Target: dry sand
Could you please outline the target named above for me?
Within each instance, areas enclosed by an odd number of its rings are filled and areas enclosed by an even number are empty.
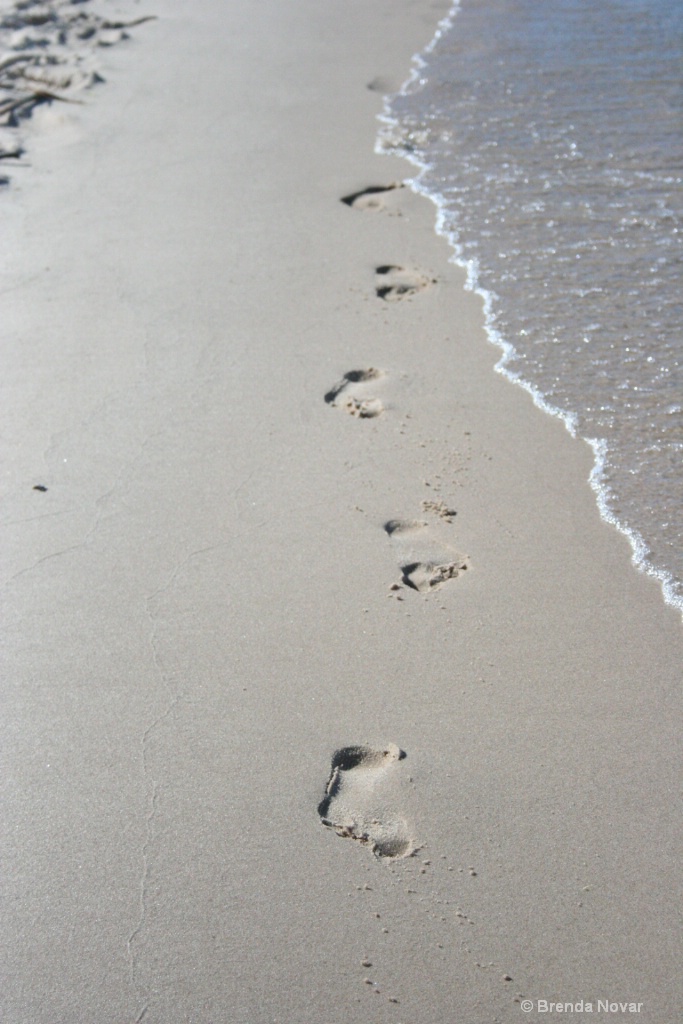
[[[382,93],[406,78],[411,54],[428,42],[447,5],[423,0],[192,0],[147,0],[112,6],[130,16],[160,16],[99,59],[107,84],[88,91],[84,105],[45,104],[27,130],[28,159],[2,195],[4,496],[4,764],[6,779],[3,1023],[15,1024],[443,1024],[546,1019],[536,1001],[593,1002],[592,1021],[627,1019],[673,1024],[681,1010],[679,762],[682,647],[680,618],[664,606],[657,585],[630,567],[628,543],[600,520],[587,483],[592,453],[492,370],[497,355],[484,336],[481,307],[434,231],[434,208],[404,187],[339,200],[406,177],[406,163],[372,154]],[[598,1011],[598,1000],[642,1004],[638,1014]]]

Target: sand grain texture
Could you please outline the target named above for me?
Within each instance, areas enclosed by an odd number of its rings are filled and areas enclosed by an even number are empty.
[[[519,998],[642,1000],[642,1021],[669,1024],[680,1010],[679,821],[672,808],[679,781],[681,625],[652,582],[631,569],[627,542],[599,520],[588,484],[590,452],[491,369],[497,356],[484,337],[481,308],[434,233],[433,208],[404,187],[379,195],[385,209],[359,209],[339,200],[406,177],[408,164],[372,154],[383,83],[405,79],[411,54],[429,41],[446,6],[424,2],[148,0],[113,6],[122,17],[157,15],[135,38],[101,52],[105,83],[81,105],[43,105],[30,128],[30,166],[14,168],[2,197],[4,562],[3,733],[6,794],[3,1021],[13,1024],[217,1024],[519,1022]],[[416,856],[380,858],[322,825],[319,808],[335,751],[384,750],[387,739],[405,752],[364,807],[349,771],[338,826],[379,809],[405,825]],[[467,571],[435,588],[410,587],[394,521],[425,521],[430,535],[467,558]],[[377,297],[380,267],[419,268],[430,285],[396,302]],[[378,416],[341,415],[347,398],[382,402]],[[349,373],[381,367],[383,377],[358,382]]]

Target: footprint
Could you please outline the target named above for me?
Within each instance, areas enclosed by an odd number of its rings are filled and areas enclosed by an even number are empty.
[[[348,413],[361,419],[373,418],[381,414],[384,408],[382,401],[371,393],[375,389],[372,383],[384,376],[383,371],[373,368],[362,370],[347,371],[342,378],[324,397],[327,404],[345,409]]]
[[[448,522],[450,522],[457,514],[456,510],[450,507],[440,498],[435,500],[423,500],[421,503],[423,511],[431,513]]]
[[[333,754],[330,776],[325,789],[325,795],[317,809],[323,825],[335,830],[338,836],[353,839],[370,848],[374,855],[380,858],[408,857],[416,848],[405,820],[386,811],[376,794],[379,785],[407,754],[393,743],[382,749],[378,750],[365,746],[350,746],[339,749]]]
[[[386,205],[380,195],[405,187],[402,182],[395,182],[385,186],[371,186],[363,190],[341,198],[341,202],[357,210],[370,211],[377,211],[386,209]]]
[[[396,92],[400,89],[401,84],[386,76],[378,75],[369,82],[366,86],[368,90],[385,94]]]
[[[447,581],[458,577],[468,569],[467,558],[453,550],[450,545],[441,541],[435,530],[426,523],[418,520],[390,520],[384,524],[384,528],[396,550],[404,584],[420,592],[427,592],[437,589]]]
[[[375,268],[375,290],[378,297],[387,301],[398,301],[409,297],[423,290],[436,283],[436,279],[429,277],[419,270],[406,268],[395,265],[382,265]]]

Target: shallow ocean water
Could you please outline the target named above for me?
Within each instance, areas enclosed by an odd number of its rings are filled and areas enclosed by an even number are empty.
[[[674,0],[461,0],[444,22],[401,92],[387,100],[377,147],[405,155],[419,168],[412,185],[438,203],[438,230],[451,239],[456,259],[468,268],[470,285],[484,293],[490,338],[503,349],[498,369],[530,390],[541,407],[563,417],[569,429],[592,444],[596,459],[591,481],[602,514],[630,537],[636,565],[660,578],[665,599],[683,610],[683,6]]]

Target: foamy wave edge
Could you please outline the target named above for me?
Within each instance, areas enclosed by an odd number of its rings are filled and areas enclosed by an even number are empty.
[[[438,24],[434,37],[421,53],[413,55],[409,77],[398,92],[384,97],[383,110],[377,117],[381,125],[375,144],[375,152],[381,156],[390,152],[405,159],[420,171],[417,176],[404,180],[413,192],[430,200],[436,207],[435,232],[448,242],[453,251],[450,261],[466,272],[466,288],[482,298],[486,331],[490,342],[503,352],[493,369],[529,393],[535,405],[544,412],[561,420],[572,437],[584,441],[593,450],[594,462],[588,481],[595,495],[600,516],[628,539],[632,549],[631,561],[635,568],[658,581],[666,604],[677,609],[683,618],[683,597],[676,592],[677,581],[671,573],[654,565],[649,559],[649,548],[640,534],[619,519],[610,507],[611,491],[605,479],[608,462],[608,446],[605,440],[581,436],[577,430],[577,414],[563,410],[549,402],[537,388],[519,374],[509,369],[507,364],[517,356],[517,351],[495,326],[494,295],[479,284],[479,268],[476,260],[465,258],[455,233],[446,227],[446,200],[442,194],[426,187],[421,180],[431,165],[417,154],[391,141],[391,133],[401,133],[401,122],[390,113],[391,101],[395,95],[406,95],[414,91],[415,84],[420,82],[420,73],[427,65],[426,59],[446,32],[453,26],[461,5],[460,0],[456,0],[447,14]]]

